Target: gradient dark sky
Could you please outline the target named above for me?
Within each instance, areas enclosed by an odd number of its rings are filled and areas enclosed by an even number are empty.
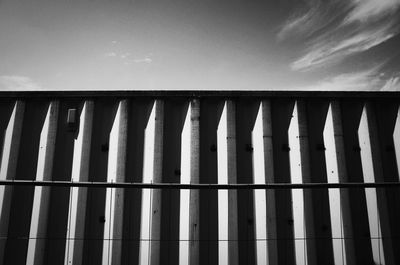
[[[400,90],[400,0],[292,0],[248,1],[208,0],[202,1],[180,0],[0,0],[0,90],[112,89],[232,89],[269,90],[273,89],[328,90]]]

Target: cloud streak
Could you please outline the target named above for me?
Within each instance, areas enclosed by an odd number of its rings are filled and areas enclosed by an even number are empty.
[[[366,51],[388,40],[397,34],[399,30],[397,15],[400,7],[400,0],[332,0],[326,1],[316,0],[312,1],[308,0],[308,5],[312,2],[316,2],[314,7],[309,7],[305,13],[289,19],[282,27],[277,37],[280,41],[289,40],[293,37],[301,37],[305,39],[305,43],[307,47],[303,54],[289,65],[293,71],[306,71],[313,70],[318,67],[334,64],[339,62],[355,54]]]
[[[380,74],[379,75],[380,67],[375,67],[373,68],[356,72],[339,74],[335,76],[327,78],[314,84],[306,86],[296,87],[295,90],[305,90],[328,91],[345,91],[349,90],[354,91],[374,91],[378,90],[385,91],[400,91],[400,76],[394,76],[387,79],[384,78],[384,75]]]

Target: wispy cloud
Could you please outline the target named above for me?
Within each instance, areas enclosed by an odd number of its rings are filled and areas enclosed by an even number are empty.
[[[3,90],[38,90],[42,89],[42,87],[31,79],[31,78],[25,76],[11,75],[3,75],[1,76],[0,77],[0,89]]]
[[[384,84],[380,90],[383,91],[400,91],[400,78],[398,75],[397,77],[393,77],[387,80],[385,84]]]
[[[348,15],[345,20],[345,23],[349,23],[357,21],[362,22],[367,22],[370,20],[380,18],[389,14],[389,15],[395,13],[396,9],[400,7],[400,0],[352,0],[351,2],[353,7],[352,11]]]
[[[392,77],[385,80],[384,75],[379,73],[379,67],[375,67],[370,69],[356,72],[339,74],[335,76],[327,78],[323,80],[307,86],[296,87],[295,90],[307,90],[330,91],[349,91],[347,90],[356,91],[375,91],[379,90],[392,91],[400,91],[400,77]]]
[[[307,47],[304,53],[290,65],[292,70],[301,71],[306,71],[314,69],[321,66],[339,62],[351,55],[366,51],[388,40],[397,34],[399,30],[397,14],[400,6],[400,0],[328,0],[324,1],[320,0],[307,0],[309,7],[305,13],[289,19],[282,27],[277,36],[279,40],[286,40],[298,36],[304,37]],[[315,4],[313,8],[310,4],[311,1]]]
[[[135,59],[134,62],[137,63],[144,63],[148,64],[153,62],[153,60],[149,57],[144,57],[146,58]]]

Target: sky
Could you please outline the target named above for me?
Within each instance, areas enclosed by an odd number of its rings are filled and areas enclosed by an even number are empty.
[[[400,91],[400,0],[201,0],[0,0],[0,90],[102,90],[106,89],[125,90],[161,90],[166,89],[195,90],[343,90],[348,91],[369,90]]]

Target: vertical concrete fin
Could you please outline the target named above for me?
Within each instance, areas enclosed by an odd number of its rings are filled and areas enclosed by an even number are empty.
[[[1,160],[0,177],[1,180],[14,180],[16,177],[15,173],[16,173],[17,160],[21,136],[23,119],[25,107],[25,103],[22,101],[16,101],[4,135],[4,142]],[[13,187],[9,186],[1,186],[0,189],[0,263],[4,263],[5,247],[8,235],[8,231],[12,193]]]
[[[289,128],[289,136],[291,177],[292,183],[306,183],[310,182],[310,170],[309,151],[308,134],[306,114],[305,103],[304,101],[297,101],[293,112],[293,116]],[[312,212],[310,201],[310,195],[309,191],[303,190],[292,190],[293,202],[293,210],[294,224],[295,240],[296,262],[298,264],[315,264],[315,252],[314,243],[311,239],[315,238],[313,227],[313,221],[310,215]]]
[[[356,264],[353,235],[349,191],[348,189],[330,189],[329,193],[331,220],[331,226],[333,241],[334,258],[335,264]],[[327,179],[328,183],[344,183],[348,182],[347,169],[345,156],[343,131],[341,113],[340,102],[336,101],[331,101],[324,131],[324,143],[326,147],[325,155],[326,157],[326,163]]]
[[[267,215],[267,203],[271,202],[266,201],[269,191],[263,190],[255,190],[254,193],[255,224],[256,246],[256,264],[269,264],[268,258],[275,253],[271,253],[268,245],[272,238],[267,234],[269,230],[267,218],[271,216]],[[265,100],[258,108],[256,121],[252,131],[253,165],[253,182],[256,184],[266,184],[266,171],[271,169],[266,169],[265,161],[266,157],[265,145],[263,129],[263,120],[267,119],[264,113],[264,109],[268,103]]]
[[[41,133],[48,109],[49,103],[46,99],[28,99],[25,104],[25,109],[21,132],[20,148],[17,159],[17,163],[15,173],[15,179],[22,180],[29,180],[34,181],[36,172],[38,167],[38,155],[40,148],[40,139]],[[34,191],[34,186],[28,186],[24,187],[13,187],[9,222],[8,237],[5,253],[6,251],[4,264],[25,264],[28,246],[29,230],[30,230]]]
[[[190,252],[193,244],[196,244],[196,242],[189,241],[191,234],[192,227],[190,222],[192,217],[192,210],[190,206],[191,200],[191,190],[180,190],[180,203],[179,201],[180,209],[179,217],[180,222],[179,233],[179,264],[189,264],[190,255],[194,254]],[[180,183],[183,184],[189,184],[191,181],[191,175],[192,167],[191,162],[192,156],[191,152],[192,144],[191,133],[192,125],[191,121],[192,111],[191,104],[188,109],[184,123],[183,128],[181,135],[180,154],[180,172],[181,176]]]
[[[227,131],[226,129],[227,152],[227,170],[228,184],[237,184],[237,167],[236,132],[236,102],[232,100],[227,100],[226,105],[226,123]],[[228,260],[230,265],[238,264],[239,260],[238,235],[238,225],[237,190],[228,190],[228,256]]]
[[[153,190],[149,189],[143,189],[142,192],[141,221],[140,230],[140,243],[139,260],[139,264],[146,265],[150,263],[151,255],[151,243],[152,215],[152,200]],[[142,179],[143,183],[150,183],[154,182],[154,160],[155,156],[156,126],[156,122],[155,118],[156,114],[156,109],[157,101],[152,103],[151,112],[145,128],[144,135],[144,144],[143,167],[143,177]],[[157,137],[161,137],[162,135],[157,135]]]
[[[395,264],[393,248],[391,237],[392,236],[387,206],[386,194],[384,189],[366,189],[366,196],[371,240],[374,262],[382,264]],[[379,144],[378,126],[377,125],[376,115],[373,103],[367,102],[364,107],[358,131],[361,151],[361,157],[364,181],[365,183],[384,182],[384,176],[381,157],[381,152]]]
[[[156,100],[155,105],[155,113],[154,136],[154,145],[153,168],[153,183],[162,183],[163,162],[164,132],[164,100]],[[159,189],[153,189],[151,196],[151,209],[150,216],[151,214],[150,255],[150,265],[161,265],[160,255],[161,225],[161,209],[162,191]]]
[[[190,183],[195,184],[200,183],[200,117],[200,109],[201,107],[199,99],[193,99],[190,104],[190,126],[191,124],[190,133]],[[200,263],[200,225],[200,194],[199,190],[190,190],[189,207],[189,265],[199,265]],[[184,155],[182,152],[182,158]]]
[[[124,189],[120,188],[108,188],[106,192],[105,215],[103,249],[103,253],[102,264],[121,264],[122,245],[124,196]],[[107,182],[125,182],[126,153],[127,143],[128,112],[129,106],[128,100],[123,100],[119,102],[119,108],[110,133],[108,157],[108,165]]]
[[[45,248],[47,233],[48,214],[50,198],[50,187],[35,187],[32,213],[27,256],[26,264],[44,264]],[[52,173],[54,157],[55,144],[56,140],[59,103],[58,101],[52,101],[49,107],[46,119],[40,137],[40,145],[38,157],[38,163],[36,175],[36,181],[48,181],[52,180]]]
[[[261,105],[262,115],[262,128],[264,163],[264,171],[265,175],[264,179],[265,183],[275,183],[274,170],[273,145],[272,116],[271,111],[271,100],[263,100]],[[276,217],[275,190],[266,190],[266,234],[267,244],[268,264],[278,264],[277,235]],[[256,148],[256,145],[253,146]]]
[[[69,215],[68,220],[66,252],[65,257],[65,265],[81,265],[83,261],[83,250],[85,223],[87,195],[87,188],[71,188],[70,192]],[[74,144],[74,155],[71,181],[89,181],[89,164],[92,130],[94,105],[93,101],[86,101],[81,114],[80,121],[79,135]]]
[[[218,265],[225,265],[229,264],[228,259],[229,259],[228,246],[229,233],[228,228],[228,191],[224,190],[219,190],[218,193],[218,247],[219,251],[218,258]],[[217,131],[217,149],[218,155],[217,159],[218,171],[218,184],[228,184],[228,159],[227,136],[227,102],[225,102],[222,114],[219,123]]]

